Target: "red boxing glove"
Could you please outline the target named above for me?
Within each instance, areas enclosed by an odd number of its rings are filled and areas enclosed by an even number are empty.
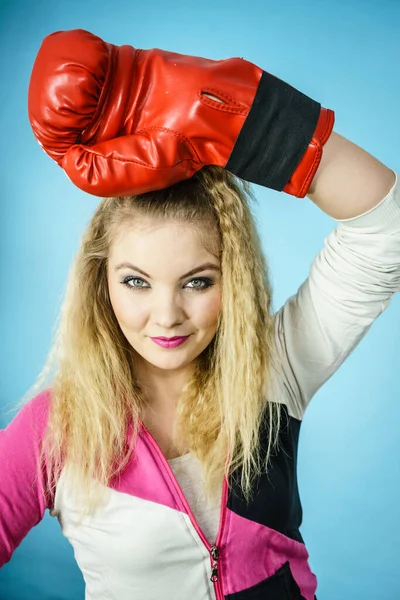
[[[333,129],[334,113],[259,67],[240,58],[217,61],[159,50],[139,50],[127,45],[115,46],[82,29],[53,33],[44,39],[33,67],[29,88],[28,105],[30,123],[40,145],[65,171],[74,184],[88,193],[100,196],[124,196],[164,188],[190,177],[205,165],[220,165],[245,180],[300,197],[305,196],[320,162],[323,146]],[[214,101],[207,94],[220,99]]]

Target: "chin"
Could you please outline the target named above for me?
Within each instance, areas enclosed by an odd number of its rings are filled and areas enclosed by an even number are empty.
[[[186,367],[192,363],[194,359],[187,361],[188,360],[182,361],[161,361],[144,359],[150,364],[157,369],[164,371],[171,371],[180,370]]]

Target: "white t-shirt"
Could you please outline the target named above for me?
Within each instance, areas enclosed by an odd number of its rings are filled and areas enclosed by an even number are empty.
[[[208,502],[205,494],[204,477],[200,462],[196,456],[189,453],[167,461],[174,473],[194,515],[206,537],[212,543],[216,541],[220,516],[221,503],[212,504]]]

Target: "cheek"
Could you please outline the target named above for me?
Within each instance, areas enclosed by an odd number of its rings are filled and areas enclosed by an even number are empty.
[[[222,301],[220,293],[216,293],[204,299],[201,309],[201,324],[206,327],[216,327],[218,321],[218,317],[221,309]]]
[[[125,290],[121,284],[113,283],[109,285],[109,292],[111,304],[117,319],[122,329],[140,325],[143,318],[143,306],[142,309],[140,303],[136,303],[129,292],[129,290]],[[123,289],[119,289],[120,286]]]

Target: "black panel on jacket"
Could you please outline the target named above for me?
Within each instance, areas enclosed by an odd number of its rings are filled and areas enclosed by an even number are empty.
[[[286,562],[276,573],[267,579],[253,586],[242,591],[230,594],[225,596],[225,600],[305,600],[301,593],[300,589],[294,579],[291,571],[289,562]]]
[[[302,520],[302,509],[298,490],[297,477],[297,452],[301,422],[288,414],[287,407],[281,404],[281,424],[279,448],[271,458],[267,475],[263,473],[255,483],[253,495],[248,505],[239,487],[241,472],[239,468],[231,477],[231,487],[229,491],[227,506],[230,510],[243,517],[266,526],[279,532],[294,540],[304,543],[299,530]],[[260,432],[260,439],[262,458],[266,457],[268,428],[266,418]]]

